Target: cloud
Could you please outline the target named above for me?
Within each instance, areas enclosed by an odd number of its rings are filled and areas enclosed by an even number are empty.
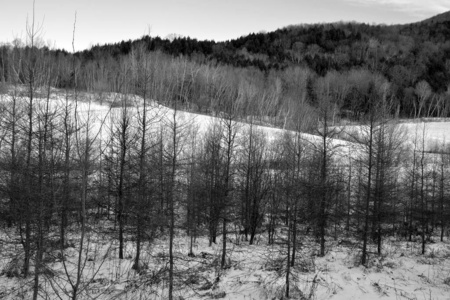
[[[442,13],[450,10],[450,0],[344,0],[344,1],[355,4],[371,6],[375,5],[388,7],[395,10],[402,11],[414,15],[418,17],[429,17],[430,15]]]

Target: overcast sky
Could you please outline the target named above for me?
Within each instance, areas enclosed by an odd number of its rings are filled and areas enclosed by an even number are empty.
[[[37,23],[42,24],[44,41],[59,48],[64,48],[71,51],[72,36],[75,14],[77,13],[75,40],[75,50],[82,50],[94,45],[138,38],[150,31],[150,35],[164,37],[173,33],[200,39],[212,39],[219,41],[236,38],[253,32],[270,31],[292,24],[344,21],[355,21],[369,23],[401,24],[419,21],[437,14],[450,10],[450,0],[159,0],[35,0],[35,18]],[[1,0],[0,23],[0,42],[10,42],[17,37],[25,39],[27,18],[31,21],[33,0]]]

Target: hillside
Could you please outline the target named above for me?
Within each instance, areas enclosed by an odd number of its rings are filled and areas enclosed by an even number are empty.
[[[450,22],[450,11],[442,13],[430,18],[420,22],[421,23],[443,23]]]
[[[215,98],[224,96],[224,88],[227,96],[238,102],[246,102],[247,114],[264,114],[273,126],[287,126],[293,128],[293,115],[299,114],[306,118],[312,118],[304,123],[314,122],[314,114],[323,95],[324,82],[330,82],[332,88],[329,92],[334,100],[336,115],[333,121],[339,122],[343,119],[355,121],[367,108],[369,99],[388,98],[391,113],[403,118],[432,117],[450,117],[450,105],[448,87],[450,83],[450,22],[445,21],[446,13],[428,21],[405,25],[373,25],[343,22],[330,24],[296,25],[265,33],[255,33],[224,42],[200,41],[186,37],[171,40],[147,36],[137,40],[124,41],[114,44],[94,46],[90,49],[72,55],[64,51],[42,48],[37,55],[56,63],[54,68],[55,86],[59,88],[73,88],[75,83],[74,74],[83,79],[76,82],[78,90],[122,93],[124,85],[131,85],[124,78],[130,74],[143,77],[133,71],[138,61],[152,61],[153,70],[148,70],[147,82],[159,76],[166,76],[166,82],[170,81],[168,74],[174,74],[187,67],[184,80],[177,83],[184,87],[182,103],[198,113],[212,113],[217,107]],[[24,84],[23,76],[15,77],[15,72],[19,67],[12,45],[0,46],[0,68],[1,82],[8,84]],[[26,48],[18,47],[24,57],[28,56]],[[254,112],[255,107],[264,107],[264,112]],[[133,93],[140,94],[135,84]],[[302,130],[309,130],[306,125]]]
[[[134,45],[144,43],[149,51],[160,50],[174,56],[182,55],[192,57],[201,57],[209,61],[213,61],[238,67],[256,67],[263,71],[278,70],[294,65],[305,65],[323,77],[330,70],[344,71],[354,68],[366,67],[374,71],[380,72],[387,77],[393,76],[388,70],[394,66],[401,65],[413,70],[418,68],[413,65],[423,62],[426,68],[418,71],[417,79],[428,79],[432,87],[437,91],[446,90],[449,78],[445,75],[435,74],[437,66],[434,61],[444,62],[450,58],[448,46],[445,44],[450,28],[448,23],[449,11],[421,22],[405,25],[373,25],[358,23],[307,24],[290,26],[267,33],[254,33],[224,42],[204,41],[188,38],[176,38],[170,41],[156,37],[144,37],[140,40],[130,41],[125,41],[115,44],[94,47],[78,54],[85,57],[93,57],[97,53],[108,53],[114,56],[128,54]],[[419,53],[426,57],[417,57]]]

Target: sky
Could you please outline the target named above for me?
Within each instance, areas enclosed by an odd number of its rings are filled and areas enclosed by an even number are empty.
[[[194,38],[220,41],[237,38],[244,35],[265,31],[272,31],[289,25],[343,21],[352,21],[381,24],[402,24],[416,22],[450,10],[450,0],[158,0],[35,0],[34,12],[36,28],[40,28],[40,38],[48,46],[54,48],[63,48],[71,52],[74,27],[75,31],[74,45],[76,51],[83,50],[97,44],[111,43],[140,38],[146,34],[163,38],[175,34]],[[33,13],[33,0],[0,0],[0,43],[9,43],[18,38],[25,40],[27,24],[31,24]]]

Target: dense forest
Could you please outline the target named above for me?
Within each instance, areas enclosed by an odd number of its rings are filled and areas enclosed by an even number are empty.
[[[331,92],[339,99],[339,116],[348,119],[356,116],[362,107],[356,107],[369,92],[369,87],[385,81],[387,95],[398,116],[405,118],[428,117],[445,117],[449,115],[450,49],[450,15],[445,13],[425,21],[406,25],[373,25],[354,23],[340,23],[290,26],[273,32],[252,34],[225,42],[203,41],[181,37],[170,39],[146,36],[134,41],[123,41],[115,44],[99,45],[72,55],[66,51],[50,49],[41,42],[34,45],[47,56],[58,62],[58,68],[64,69],[74,61],[79,78],[94,77],[94,86],[79,81],[76,87],[83,90],[117,92],[119,88],[115,82],[116,74],[132,55],[132,49],[142,47],[151,53],[159,53],[167,59],[182,57],[188,59],[193,71],[189,74],[190,92],[185,100],[193,111],[207,112],[211,105],[201,94],[211,84],[207,78],[213,72],[226,77],[234,78],[235,82],[244,82],[259,93],[254,97],[262,101],[268,97],[274,97],[277,104],[274,110],[267,114],[272,117],[273,125],[279,126],[292,106],[315,106],[314,86],[322,78],[328,78],[333,85]],[[14,43],[0,46],[0,82],[10,82],[15,75],[9,64],[20,56],[17,52],[31,51],[25,42],[16,39]],[[73,87],[73,75],[59,75],[54,85],[60,88]],[[234,86],[235,91],[239,94],[239,87]]]
[[[288,299],[297,288],[298,277],[305,269],[300,252],[308,236],[316,246],[312,260],[325,255],[335,242],[351,244],[356,254],[355,265],[371,266],[373,257],[385,255],[384,242],[390,237],[419,244],[419,255],[425,255],[429,244],[447,239],[450,213],[449,148],[445,142],[427,145],[425,124],[410,137],[397,124],[398,118],[448,117],[450,112],[450,42],[446,40],[450,19],[440,17],[420,23],[401,26],[376,26],[348,23],[292,26],[269,33],[260,33],[221,43],[180,38],[169,40],[146,36],[139,40],[95,47],[75,54],[44,47],[35,28],[29,26],[27,39],[0,48],[0,206],[1,238],[5,248],[0,278],[26,278],[21,289],[11,289],[7,297],[40,298],[83,299],[91,297],[89,287],[96,284],[102,264],[112,257],[121,261],[130,260],[137,279],[126,279],[128,291],[149,290],[148,297],[157,290],[172,300],[176,291],[212,289],[213,284],[205,285],[199,275],[210,269],[215,272],[211,282],[220,282],[232,264],[234,247],[245,243],[253,246],[262,235],[267,247],[276,247],[276,257],[266,257],[283,284],[283,295]],[[210,247],[219,244],[213,259],[193,250],[200,238],[207,238]],[[204,130],[187,117],[187,112],[214,116]],[[173,242],[181,236],[186,236],[183,253]],[[165,244],[168,251],[153,256],[152,248]],[[198,256],[206,261],[192,268],[189,259]],[[115,250],[103,252],[102,243],[111,242]],[[117,271],[114,280],[119,281],[126,275]],[[349,122],[355,126],[347,128],[337,126]],[[261,124],[279,127],[266,129]]]

